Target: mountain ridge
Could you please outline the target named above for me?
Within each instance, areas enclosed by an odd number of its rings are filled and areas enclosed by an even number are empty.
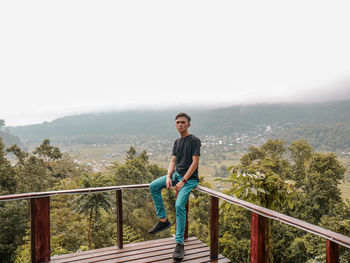
[[[339,101],[316,103],[285,103],[241,105],[229,106],[218,108],[191,108],[155,110],[133,110],[113,112],[88,113],[63,117],[49,122],[25,126],[7,127],[14,135],[32,140],[37,140],[45,138],[49,138],[73,136],[119,136],[141,135],[166,137],[176,134],[174,127],[174,117],[178,112],[183,111],[188,112],[192,118],[191,132],[201,135],[228,136],[236,132],[250,131],[255,129],[259,126],[267,126],[272,125],[287,126],[293,130],[298,129],[298,133],[311,128],[317,130],[338,128],[337,136],[343,136],[347,137],[348,128],[350,128],[350,100]]]

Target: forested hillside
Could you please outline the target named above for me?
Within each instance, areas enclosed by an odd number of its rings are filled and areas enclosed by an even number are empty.
[[[10,145],[14,144],[21,145],[19,146],[24,147],[23,144],[17,136],[15,136],[8,132],[0,131],[0,136],[3,140],[3,141],[6,146],[10,146]]]
[[[5,145],[6,146],[10,146],[13,144],[15,144],[23,148],[26,148],[19,138],[11,133],[5,126],[5,120],[1,119],[0,120],[0,137]]]
[[[268,138],[283,138],[291,141],[302,138],[307,139],[312,145],[318,149],[333,151],[337,150],[350,151],[350,101],[343,101],[339,102],[332,102],[312,104],[271,104],[245,105],[214,109],[180,109],[188,112],[193,118],[191,131],[200,136],[208,135],[219,136],[231,136],[235,133],[261,134],[268,130]],[[39,142],[45,138],[56,140],[61,139],[76,138],[72,141],[91,143],[107,143],[123,136],[136,135],[167,137],[176,135],[173,125],[173,119],[179,109],[157,111],[132,111],[85,114],[65,117],[41,124],[13,127],[9,127],[13,134],[29,140]]]

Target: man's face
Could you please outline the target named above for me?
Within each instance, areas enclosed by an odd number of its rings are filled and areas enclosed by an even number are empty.
[[[180,133],[186,132],[188,129],[190,125],[190,124],[187,119],[188,118],[182,117],[178,117],[175,122],[177,131]]]

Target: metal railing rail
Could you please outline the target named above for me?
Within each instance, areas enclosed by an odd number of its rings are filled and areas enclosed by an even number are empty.
[[[137,184],[135,185],[131,185],[113,186],[107,187],[85,188],[80,189],[64,190],[50,191],[42,192],[38,192],[26,193],[16,194],[6,195],[0,196],[0,201],[6,201],[36,198],[59,195],[70,194],[83,194],[100,192],[104,192],[118,190],[137,189],[141,189],[148,188],[150,184]]]

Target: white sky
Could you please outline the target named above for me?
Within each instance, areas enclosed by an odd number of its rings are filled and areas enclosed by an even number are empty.
[[[101,1],[47,1],[11,1],[0,1],[0,119],[5,119],[7,125],[19,125],[47,121],[69,114],[100,110],[150,107],[155,108],[183,105],[224,105],[261,102],[319,101],[340,97],[334,89],[341,89],[340,98],[350,97],[350,1],[299,0],[287,1],[280,0],[208,1],[149,1],[145,0]]]

